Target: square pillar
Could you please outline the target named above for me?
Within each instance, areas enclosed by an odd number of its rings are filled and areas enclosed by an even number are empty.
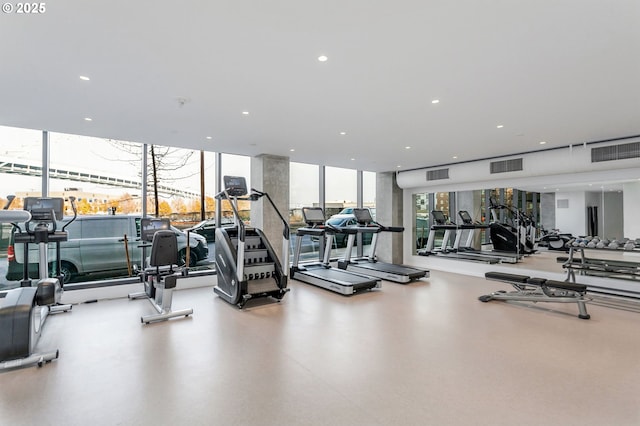
[[[251,184],[254,189],[268,193],[271,198],[284,218],[288,221],[289,211],[289,198],[290,179],[289,158],[265,154],[262,154],[251,158]],[[262,229],[282,262],[282,254],[283,224],[266,198],[251,204],[251,226]]]
[[[403,192],[398,186],[396,180],[396,174],[393,172],[376,173],[376,221],[386,226],[403,226]],[[406,233],[411,236],[411,229],[405,229],[405,233],[380,233],[378,237],[377,257],[380,261],[385,262],[403,264],[403,235]]]

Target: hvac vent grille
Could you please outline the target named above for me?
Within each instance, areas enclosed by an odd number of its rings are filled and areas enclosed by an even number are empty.
[[[500,161],[490,162],[490,172],[491,174],[508,172],[519,171],[523,170],[523,158],[513,159]]]
[[[640,158],[640,142],[632,142],[634,143],[629,143],[596,148],[592,148],[591,153],[591,162],[599,162],[635,158]]]
[[[449,170],[450,169],[446,168],[445,169],[429,170],[427,172],[427,176],[426,174],[427,181],[440,180],[445,179],[449,179]]]

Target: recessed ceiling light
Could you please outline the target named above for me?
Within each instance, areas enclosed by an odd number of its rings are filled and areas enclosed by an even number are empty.
[[[546,141],[540,141],[539,144],[543,145],[547,143]]]
[[[213,138],[210,136],[206,136],[207,141],[208,140],[211,140]]]
[[[405,149],[409,150],[410,148],[411,150],[411,146],[406,146]]]
[[[89,81],[90,79],[89,77],[81,75],[82,76],[79,76],[80,79],[84,81]]]
[[[326,62],[328,59],[328,57],[324,55],[322,55],[317,58],[318,60],[318,61],[322,62]]]
[[[290,152],[294,152],[295,150],[296,149],[292,148],[291,147]]]
[[[456,156],[451,157],[454,159],[455,159],[459,158]]]
[[[249,115],[249,112],[247,111],[243,111],[242,114],[245,115]]]
[[[354,161],[355,161],[355,158],[352,158],[349,160]]]
[[[92,118],[88,117],[87,117],[84,118],[85,121],[90,121],[88,122],[92,121]]]
[[[430,102],[433,104],[438,104],[440,101],[441,100],[435,99]]]
[[[402,166],[401,165],[397,165],[397,168],[401,168]]]
[[[342,131],[341,133],[340,131],[340,135],[346,135],[346,132]]]
[[[500,128],[498,129],[505,127],[502,125],[498,125],[495,127]]]

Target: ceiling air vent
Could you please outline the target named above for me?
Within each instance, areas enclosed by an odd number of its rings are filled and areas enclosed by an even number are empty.
[[[501,173],[519,171],[523,170],[523,162],[522,158],[513,159],[500,161],[490,162],[490,174]]]
[[[640,158],[640,142],[633,142],[624,144],[614,145],[596,148],[592,148],[591,153],[591,162],[599,162],[635,158]]]
[[[426,177],[427,181],[432,181],[436,180],[449,179],[449,169],[447,168],[443,168],[445,169],[429,170],[427,172]]]

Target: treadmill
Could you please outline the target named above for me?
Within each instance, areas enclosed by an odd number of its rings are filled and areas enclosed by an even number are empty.
[[[336,228],[330,225],[324,225],[325,217],[323,209],[319,207],[309,208],[305,207],[301,210],[307,226],[298,229],[293,261],[290,271],[290,277],[299,281],[314,285],[344,295],[350,295],[365,290],[382,288],[380,279],[365,275],[350,272],[330,267],[330,257],[332,244],[335,233],[357,233],[356,229],[344,228]],[[302,244],[304,236],[317,237],[320,244],[319,251],[322,257],[322,249],[324,244],[324,255],[319,261],[299,263]]]
[[[438,210],[431,211],[431,216],[433,220],[429,233],[427,243],[424,249],[421,249],[418,254],[427,256],[431,254],[446,254],[450,252],[449,244],[452,235],[458,232],[458,226],[454,223],[447,223],[447,219],[443,212]],[[436,233],[442,230],[445,232],[440,247],[435,247],[436,237]]]
[[[491,254],[474,250],[471,246],[473,242],[473,237],[476,229],[486,225],[474,224],[470,216],[467,211],[459,212],[464,223],[459,225],[452,222],[448,222],[446,217],[442,211],[434,210],[430,213],[433,221],[425,249],[419,251],[418,254],[426,256],[433,255],[454,260],[459,260],[493,264],[504,262],[512,263],[512,257],[508,256],[501,256],[491,252]],[[436,232],[442,230],[446,231],[440,247],[435,247]],[[468,231],[465,246],[460,246],[464,231]],[[455,234],[455,240],[452,246],[448,246],[453,234]],[[464,220],[468,217],[470,222]]]
[[[343,259],[338,262],[339,268],[372,276],[399,283],[405,284],[422,278],[429,277],[430,271],[400,264],[386,263],[377,261],[375,256],[379,232],[404,232],[404,227],[386,227],[374,221],[371,216],[369,209],[363,208],[354,208],[353,213],[358,225],[350,229],[356,229],[356,233],[349,232],[347,247]],[[354,241],[357,233],[373,233],[370,252],[369,256],[355,259],[351,259],[351,253],[354,245]]]

